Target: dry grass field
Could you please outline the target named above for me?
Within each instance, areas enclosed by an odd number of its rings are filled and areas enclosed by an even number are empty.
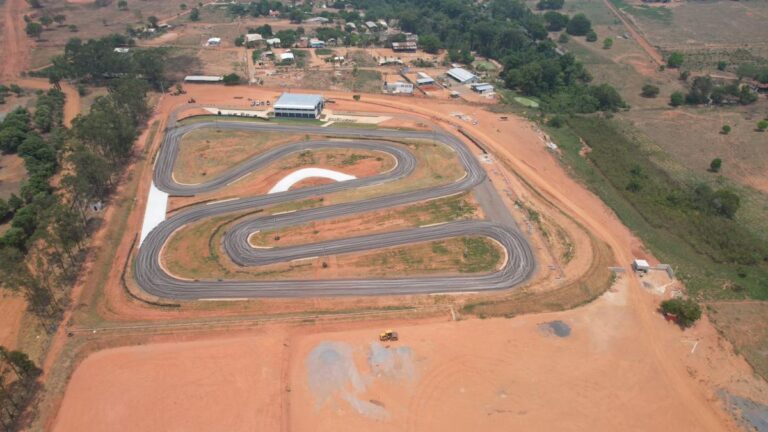
[[[16,155],[0,155],[0,198],[7,200],[13,193],[18,194],[22,183],[26,178],[27,174],[23,159]]]

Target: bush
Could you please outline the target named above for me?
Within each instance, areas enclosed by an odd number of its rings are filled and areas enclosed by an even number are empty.
[[[239,84],[241,79],[240,76],[235,73],[231,73],[229,74],[224,76],[223,79],[223,83],[226,85],[234,85]]]
[[[541,0],[537,3],[536,8],[540,10],[544,10],[561,9],[564,5],[564,0]]]
[[[757,130],[761,132],[766,131],[764,130],[768,129],[768,120],[762,120],[757,123]]]
[[[726,61],[719,61],[717,64],[717,69],[724,72],[728,64]]]
[[[730,133],[732,129],[730,125],[723,125],[721,131],[722,134],[726,135]]]
[[[676,316],[678,324],[683,328],[687,328],[693,325],[701,316],[701,309],[699,305],[691,299],[682,299],[677,298],[663,301],[660,306],[661,310],[664,314],[672,315]]]
[[[604,41],[603,45],[603,49],[610,49],[613,45],[613,39],[611,38],[605,38]]]
[[[674,107],[676,107],[682,105],[685,101],[685,97],[683,93],[678,91],[672,93],[670,100],[670,105]]]
[[[546,29],[549,31],[559,31],[565,28],[569,21],[569,16],[553,11],[548,11],[542,15],[546,23]]]
[[[568,34],[564,33],[563,33],[559,35],[558,42],[562,44],[569,42],[569,38]]]
[[[715,173],[719,172],[722,166],[722,161],[720,158],[716,158],[711,161],[710,166],[710,171]]]
[[[547,121],[547,125],[553,127],[558,128],[562,127],[565,123],[565,120],[563,116],[557,115],[552,117]]]
[[[674,52],[672,53],[671,53],[667,60],[667,66],[671,68],[678,68],[683,65],[684,60],[684,56],[682,53],[678,52]]]
[[[659,87],[656,86],[651,84],[647,84],[642,87],[641,96],[643,97],[650,98],[654,98],[658,95],[660,91]]]
[[[597,41],[598,37],[596,33],[592,30],[591,30],[587,33],[586,37],[586,41],[589,42],[593,42]]]

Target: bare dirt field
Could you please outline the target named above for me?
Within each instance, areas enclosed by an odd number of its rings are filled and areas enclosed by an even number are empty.
[[[709,431],[739,430],[733,419],[723,411],[712,387],[725,385],[734,395],[757,390],[748,369],[704,322],[685,335],[657,315],[648,316],[633,307],[651,300],[649,295],[633,291],[621,280],[614,289],[592,304],[571,311],[521,316],[511,319],[466,320],[389,321],[290,327],[276,325],[229,335],[192,337],[180,335],[156,337],[153,343],[105,350],[89,356],[75,371],[54,424],[57,431],[136,430],[164,430],[181,427],[185,430],[262,430],[331,431],[388,430],[423,431],[484,429],[489,430],[686,430]],[[392,328],[400,333],[400,342],[380,344],[376,335],[385,328]],[[713,372],[712,364],[729,373]]]
[[[26,302],[22,296],[5,292],[0,293],[0,345],[10,349],[15,349],[17,345],[17,336],[20,324],[25,313]]]
[[[27,175],[24,160],[17,155],[13,154],[7,155],[0,155],[0,198],[7,200],[13,194],[18,194],[20,189],[21,183],[26,179]]]

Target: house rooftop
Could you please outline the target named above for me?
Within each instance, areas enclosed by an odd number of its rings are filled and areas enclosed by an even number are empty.
[[[279,109],[314,109],[317,105],[319,103],[323,102],[323,98],[321,95],[309,94],[303,94],[283,93],[274,105],[274,108]]]

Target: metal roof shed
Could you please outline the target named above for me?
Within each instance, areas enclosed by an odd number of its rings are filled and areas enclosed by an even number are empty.
[[[283,93],[273,106],[276,117],[288,117],[311,118],[317,118],[322,110],[324,105],[324,100],[321,95],[307,94],[301,94]]]
[[[467,70],[462,68],[453,68],[447,71],[447,74],[456,80],[463,84],[476,82],[478,81],[478,77]]]

